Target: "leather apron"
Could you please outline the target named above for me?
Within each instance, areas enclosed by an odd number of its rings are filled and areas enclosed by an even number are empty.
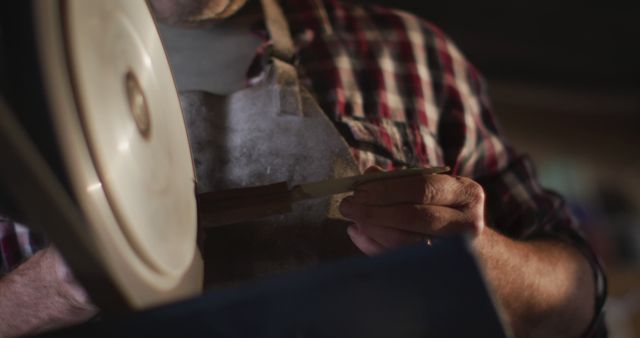
[[[286,182],[292,187],[297,184],[359,174],[356,163],[346,143],[309,92],[300,86],[295,67],[291,62],[294,58],[294,47],[284,15],[275,0],[263,0],[262,4],[268,29],[272,37],[273,49],[266,75],[258,84],[225,96],[216,95],[200,91],[183,92],[180,97],[190,140],[198,181],[198,193]],[[355,254],[357,251],[346,234],[345,228],[348,223],[339,214],[336,207],[343,195],[295,203],[292,212],[245,223],[229,225],[206,230],[203,252],[206,285],[220,285],[283,272],[320,262]]]

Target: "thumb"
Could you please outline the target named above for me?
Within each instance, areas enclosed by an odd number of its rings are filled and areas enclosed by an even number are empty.
[[[367,173],[384,172],[385,170],[379,166],[375,165],[367,167],[364,172],[365,174]]]

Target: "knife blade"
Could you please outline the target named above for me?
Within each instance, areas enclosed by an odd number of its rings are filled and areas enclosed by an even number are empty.
[[[274,215],[286,213],[292,211],[292,204],[299,201],[329,196],[355,190],[361,184],[382,180],[419,175],[431,175],[444,173],[451,170],[447,167],[432,167],[430,168],[414,168],[364,174],[297,185],[289,189],[287,183],[283,182],[267,185],[203,193],[198,194],[198,205],[199,221],[202,227],[214,227],[243,222]]]
[[[385,172],[380,172],[370,173],[335,179],[331,179],[322,181],[303,184],[294,186],[291,190],[291,198],[293,202],[343,193],[355,190],[356,186],[366,183],[381,180],[419,175],[426,175],[441,174],[449,171],[450,167],[415,168],[403,169]]]

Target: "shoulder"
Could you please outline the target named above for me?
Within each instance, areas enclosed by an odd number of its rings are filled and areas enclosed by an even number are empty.
[[[459,156],[458,138],[451,147],[448,134],[458,136],[457,131],[466,129],[464,114],[480,112],[482,87],[480,76],[441,29],[426,20],[404,11],[365,3],[330,0],[284,0],[283,6],[295,37],[305,37],[304,42],[299,44],[299,54],[303,77],[322,107],[344,133],[352,148],[373,153],[369,158],[387,158],[393,166],[436,165],[455,162]],[[440,127],[445,119],[452,123],[446,123],[448,135],[442,135]]]
[[[377,37],[371,35],[367,36],[373,39],[383,37],[392,40],[406,40],[420,36],[425,42],[438,41],[450,44],[450,40],[440,28],[428,20],[403,10],[357,1],[323,0],[283,0],[282,2],[288,17],[296,25],[308,26],[308,28],[314,28],[327,34],[347,37],[351,34],[363,31],[381,35]]]

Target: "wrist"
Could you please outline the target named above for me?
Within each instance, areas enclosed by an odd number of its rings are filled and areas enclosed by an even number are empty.
[[[493,290],[498,304],[516,336],[547,337],[572,337],[583,333],[593,316],[593,298],[592,275],[587,262],[572,245],[553,239],[541,239],[526,241],[512,239],[490,228],[486,228],[482,233],[471,241],[478,262],[485,275],[488,286]]]
[[[74,282],[70,282],[65,274],[70,273],[60,267],[65,264],[54,248],[48,248],[40,251],[13,271],[0,280],[0,336],[18,336],[34,334],[48,330],[82,322],[92,317],[97,312],[96,308],[87,301],[83,301],[71,288]]]

